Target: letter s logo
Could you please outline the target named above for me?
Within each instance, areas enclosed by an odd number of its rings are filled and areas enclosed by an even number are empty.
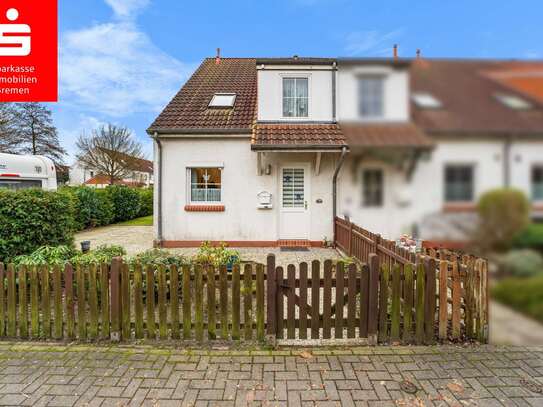
[[[25,24],[0,24],[0,56],[28,56],[31,51],[31,29],[29,25]],[[7,11],[6,16],[9,21],[15,21],[19,18],[19,13],[17,9],[12,8]]]

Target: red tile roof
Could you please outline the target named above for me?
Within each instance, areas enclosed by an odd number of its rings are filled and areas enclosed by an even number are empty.
[[[412,92],[428,92],[442,103],[442,107],[435,109],[425,109],[411,103],[413,121],[425,131],[436,132],[479,134],[510,134],[533,133],[543,134],[543,106],[537,102],[530,110],[517,110],[507,107],[496,98],[497,93],[517,94],[516,90],[492,78],[490,73],[507,69],[510,62],[504,61],[472,60],[443,60],[421,59],[414,62],[410,67]],[[518,62],[520,66],[530,62]],[[534,82],[527,87],[538,86]],[[541,65],[538,72],[543,72]]]
[[[148,132],[188,133],[192,130],[215,133],[238,131],[242,133],[250,133],[252,125],[256,118],[257,92],[257,80],[256,59],[250,58],[222,58],[217,65],[214,58],[207,58],[170,102],[149,128]],[[236,98],[233,108],[222,109],[214,108],[208,108],[209,102],[215,93],[236,93]]]
[[[290,148],[303,149],[317,148],[335,149],[339,149],[345,145],[345,138],[338,124],[281,124],[257,123],[254,128],[252,143],[252,148],[256,150],[261,149],[286,149]]]
[[[341,123],[341,128],[345,136],[347,143],[351,148],[362,147],[430,147],[433,145],[433,141],[421,131],[418,127],[411,123],[384,124],[376,123],[360,124],[362,123]]]

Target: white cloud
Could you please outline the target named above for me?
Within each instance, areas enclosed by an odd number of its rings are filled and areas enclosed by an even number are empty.
[[[141,112],[158,112],[176,92],[184,81],[192,67],[184,64],[160,50],[144,32],[140,31],[133,21],[117,21],[96,25],[76,31],[63,33],[61,45],[60,89],[62,98],[82,108],[116,117]]]
[[[404,30],[402,28],[385,33],[382,33],[376,30],[362,31],[351,32],[346,38],[345,50],[349,56],[372,55],[391,55],[392,53],[393,41],[402,35]]]
[[[150,0],[104,0],[113,10],[116,16],[123,18],[133,17],[134,15],[149,4]]]

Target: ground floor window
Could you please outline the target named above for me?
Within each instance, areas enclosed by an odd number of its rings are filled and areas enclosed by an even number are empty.
[[[532,195],[532,200],[543,201],[543,165],[533,166],[531,175]]]
[[[362,179],[363,183],[362,188],[363,194],[362,198],[363,206],[370,207],[379,207],[383,205],[384,193],[384,177],[382,169],[364,169],[362,175]]]
[[[190,178],[191,182],[190,189],[190,201],[196,203],[214,203],[221,202],[221,195],[222,183],[221,185],[222,172],[222,168],[190,168]]]
[[[474,170],[472,165],[447,165],[445,168],[445,202],[471,202],[474,198]]]

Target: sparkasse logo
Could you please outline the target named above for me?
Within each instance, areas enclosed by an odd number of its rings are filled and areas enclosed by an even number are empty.
[[[10,0],[1,5],[5,8],[0,8],[0,102],[52,102],[58,100],[58,23],[57,18],[58,0],[41,0],[37,2],[29,0]]]

